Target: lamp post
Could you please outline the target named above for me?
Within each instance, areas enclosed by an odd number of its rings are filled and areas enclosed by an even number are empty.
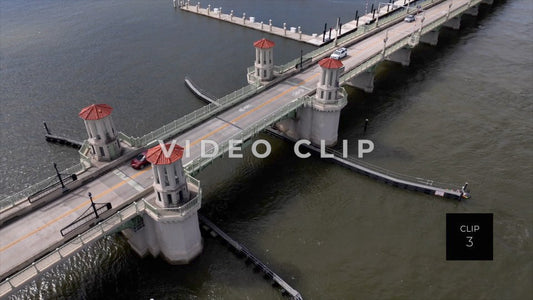
[[[88,195],[90,199],[91,205],[93,209],[94,213],[96,217],[96,218],[100,218],[99,217],[94,201],[93,203],[92,194],[91,192],[88,192]]]
[[[53,163],[54,169],[55,167],[56,174],[58,178],[63,190],[66,188],[59,172],[57,168],[57,164],[55,163]]]

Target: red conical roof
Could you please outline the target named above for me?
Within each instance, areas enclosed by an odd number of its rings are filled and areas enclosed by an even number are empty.
[[[171,147],[171,144],[165,144],[165,148],[167,152],[170,152],[170,156],[166,158],[165,154],[161,148],[161,145],[156,146],[148,150],[146,156],[146,160],[155,165],[164,165],[171,164],[181,159],[183,155],[184,148],[176,144],[172,150],[173,151],[169,151]]]
[[[94,104],[89,106],[82,109],[79,114],[80,117],[85,120],[97,120],[101,119],[110,115],[113,108],[106,104]]]
[[[319,63],[319,65],[324,68],[331,69],[337,69],[342,67],[343,65],[341,61],[331,58],[328,58],[330,57],[322,59]]]
[[[254,47],[258,48],[265,49],[271,48],[275,46],[275,43],[267,39],[263,38],[264,39],[259,40],[253,43]]]

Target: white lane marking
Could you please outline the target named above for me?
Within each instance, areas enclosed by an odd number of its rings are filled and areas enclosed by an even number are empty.
[[[239,109],[240,112],[243,112],[251,107],[252,106],[248,104]]]
[[[124,181],[127,181],[127,183],[138,191],[143,191],[144,189],[141,185],[134,180],[118,169],[116,169],[112,172],[116,175],[121,179]]]

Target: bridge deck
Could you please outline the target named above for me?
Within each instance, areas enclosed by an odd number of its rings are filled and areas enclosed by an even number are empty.
[[[89,191],[93,194],[95,202],[110,202],[116,207],[132,201],[131,198],[152,184],[152,174],[149,168],[139,171],[132,170],[127,163],[116,169],[44,207],[0,229],[0,278],[4,278],[33,260],[34,258],[44,254],[64,241],[58,230],[75,220],[89,204],[87,195]],[[221,114],[176,137],[179,144],[184,145],[186,140],[190,141],[190,155],[184,158],[184,165],[200,155],[200,141],[208,139],[220,144],[237,135],[246,128],[265,118],[281,106],[291,103],[294,99],[314,91],[320,72],[319,67],[315,65],[270,88]],[[347,71],[382,51],[385,32],[380,32],[348,48],[349,55],[343,61]],[[393,43],[408,36],[420,28],[420,19],[413,23],[401,22],[388,29],[388,43]],[[424,24],[429,24],[447,13],[449,1],[445,1],[426,11]],[[466,5],[470,0],[454,0],[454,7]]]

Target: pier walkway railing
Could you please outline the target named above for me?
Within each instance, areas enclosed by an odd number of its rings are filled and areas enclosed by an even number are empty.
[[[45,179],[22,190],[4,198],[0,202],[0,211],[3,211],[4,209],[8,209],[28,200],[28,196],[29,197],[39,192],[44,190],[58,181],[57,175],[53,175]],[[86,170],[87,166],[83,163],[79,163],[60,172],[62,174],[79,174]]]

